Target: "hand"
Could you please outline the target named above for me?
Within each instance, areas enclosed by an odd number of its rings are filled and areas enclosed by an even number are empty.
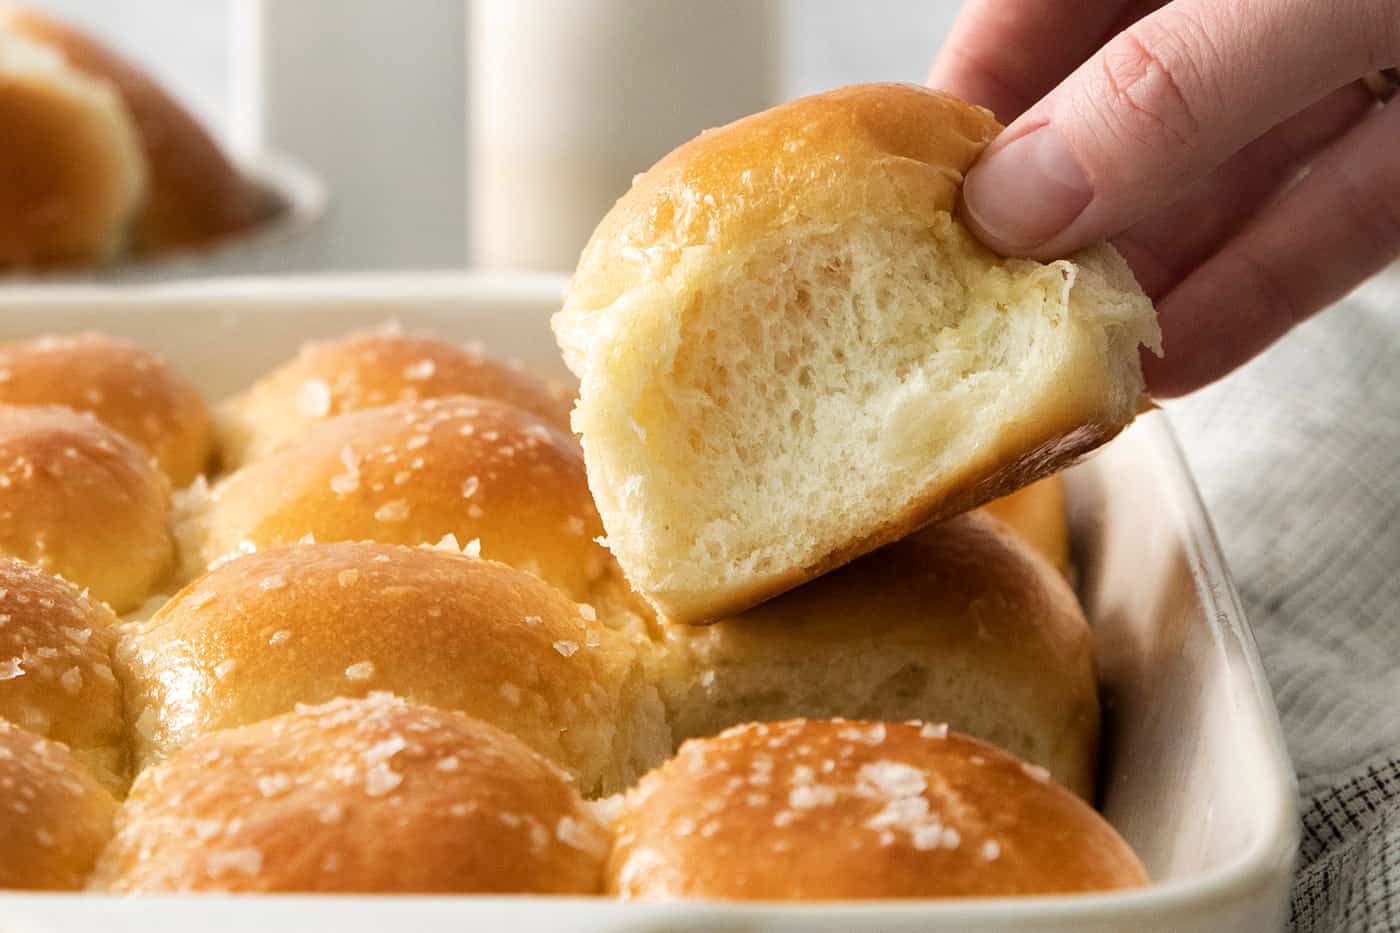
[[[1400,106],[1380,107],[1358,77],[1400,63],[1400,0],[969,0],[932,71],[929,83],[992,109],[1008,127],[969,174],[964,189],[963,214],[980,238],[1001,253],[1057,257],[1097,239],[1112,238],[1159,307],[1167,358],[1143,357],[1150,390],[1159,397],[1182,394],[1218,378],[1257,354],[1294,325],[1335,300],[1400,254]]]

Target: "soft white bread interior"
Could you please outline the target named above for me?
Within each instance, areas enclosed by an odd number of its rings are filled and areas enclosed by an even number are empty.
[[[963,174],[1000,128],[988,112],[934,91],[902,84],[850,87],[790,103],[698,136],[643,173],[603,220],[583,253],[553,331],[582,386],[573,424],[582,437],[589,478],[612,550],[633,585],[673,622],[709,621],[742,610],[918,528],[1023,486],[1109,439],[1132,420],[1143,388],[1138,347],[1159,342],[1154,312],[1120,255],[1103,243],[1053,263],[1001,258],[978,244],[954,213]]]
[[[0,717],[45,738],[61,742],[112,792],[121,794],[126,784],[126,732],[123,720],[122,691],[113,672],[111,655],[117,620],[108,607],[88,597],[70,584],[21,561],[0,557]]]
[[[1050,780],[1044,772],[982,742],[947,730],[946,725],[797,720],[735,727],[715,738],[687,741],[678,754],[628,793],[615,822],[616,839],[606,872],[607,891],[629,898],[658,899],[688,898],[770,900],[972,897],[1073,893],[1141,886],[1148,880],[1140,863],[1114,829],[1085,803]]]
[[[1054,565],[1066,578],[1072,578],[1073,569],[1071,559],[1067,498],[1064,477],[1055,474],[987,503],[984,510],[1007,525],[1019,537]]]
[[[168,481],[141,448],[87,414],[58,407],[0,405],[0,554],[34,563],[45,571],[68,579],[121,613],[135,608],[170,572],[175,554],[170,528],[170,494]]]
[[[586,793],[617,791],[672,750],[656,688],[645,683],[641,664],[628,639],[604,626],[591,606],[576,604],[543,581],[497,562],[470,558],[457,551],[366,543],[327,543],[276,548],[231,560],[188,586],[147,621],[131,627],[116,651],[138,766],[148,766],[204,734],[282,714],[299,705],[387,690],[415,702],[467,712],[510,732],[575,775]]]
[[[111,795],[73,757],[63,744],[44,739],[0,718],[0,889],[79,890],[111,834],[116,804]]]
[[[916,533],[733,618],[707,626],[668,625],[654,659],[655,679],[666,703],[675,740],[712,735],[729,726],[750,721],[840,717],[885,720],[923,719],[944,722],[1045,768],[1063,785],[1092,801],[1100,720],[1091,631],[1074,595],[1060,575],[997,520],[974,511]]]
[[[75,71],[119,97],[135,131],[136,153],[144,164],[147,183],[131,223],[130,249],[138,255],[202,246],[249,227],[263,216],[268,206],[259,192],[247,182],[206,130],[187,110],[141,69],[80,30],[32,8],[0,2],[0,32],[56,52],[70,71]],[[25,146],[28,156],[39,161],[53,156],[49,149]],[[8,148],[12,135],[0,133]],[[92,156],[78,156],[85,163]]]
[[[111,259],[123,248],[146,191],[146,167],[134,121],[123,100],[108,83],[87,76],[49,47],[14,32],[0,16],[0,156],[0,267],[40,268],[96,263]]]
[[[175,487],[184,487],[207,469],[213,445],[211,421],[207,406],[194,386],[157,354],[145,350],[128,341],[100,333],[63,334],[0,344],[0,403],[15,405],[58,405],[93,414],[99,421],[131,440],[152,455]]]
[[[117,834],[102,857],[91,887],[118,893],[205,892],[518,893],[587,895],[597,893],[608,840],[564,772],[511,736],[477,719],[376,694],[364,699],[336,701],[206,737],[141,775],[123,809]]]
[[[552,583],[579,602],[587,602],[615,570],[607,551],[595,541],[603,528],[591,501],[581,452],[574,437],[523,410],[496,400],[456,396],[403,403],[344,415],[310,426],[299,443],[254,461],[216,484],[205,498],[196,493],[185,497],[177,523],[186,578],[240,553],[312,538],[318,542],[368,540],[410,545],[434,544],[447,537],[485,557],[524,569]]]
[[[455,395],[471,395],[508,402],[566,431],[573,394],[526,371],[519,361],[493,357],[478,345],[459,345],[421,335],[406,334],[393,327],[355,333],[338,339],[306,343],[293,359],[269,373],[220,408],[219,421],[221,458],[225,468],[237,467],[297,441],[309,427],[325,418],[385,405]]]

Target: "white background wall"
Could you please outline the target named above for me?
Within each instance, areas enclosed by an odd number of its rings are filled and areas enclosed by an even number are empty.
[[[330,190],[329,208],[310,236],[266,269],[413,268],[459,266],[467,262],[466,115],[460,86],[431,95],[390,92],[391,106],[377,112],[341,111],[331,127],[302,123],[301,110],[326,111],[327,93],[354,95],[356,84],[377,79],[373,64],[389,65],[405,88],[412,88],[417,64],[460,62],[465,29],[412,32],[410,18],[394,16],[360,30],[344,21],[320,52],[331,67],[346,67],[338,45],[365,46],[363,32],[413,34],[414,55],[385,47],[367,50],[363,69],[352,57],[351,71],[329,85],[309,89],[300,101],[255,115],[234,89],[237,24],[254,0],[24,0],[89,28],[146,66],[225,140],[233,144],[264,143],[309,163]],[[781,95],[786,99],[853,82],[881,80],[921,81],[959,5],[958,0],[782,0],[783,35]],[[396,179],[390,167],[398,148],[414,135],[424,136],[413,177]],[[456,13],[452,0],[358,0],[376,4],[366,17],[383,19],[379,2],[396,13],[434,7]],[[276,16],[297,21],[299,0],[263,0],[281,6]],[[463,204],[460,212],[442,210],[445,204]],[[259,140],[258,125],[272,138]]]

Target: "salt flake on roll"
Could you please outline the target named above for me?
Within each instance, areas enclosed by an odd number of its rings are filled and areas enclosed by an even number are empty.
[[[703,623],[742,610],[925,525],[990,500],[1055,470],[1116,435],[1133,418],[1143,387],[1137,348],[1159,343],[1153,308],[1119,255],[1103,243],[1051,264],[998,256],[977,243],[954,213],[963,175],[1000,128],[989,112],[936,92],[905,85],[854,86],[793,102],[700,135],[645,172],[611,210],[585,249],[553,331],[582,387],[573,425],[583,438],[589,480],[613,551],[633,585],[670,621]]]

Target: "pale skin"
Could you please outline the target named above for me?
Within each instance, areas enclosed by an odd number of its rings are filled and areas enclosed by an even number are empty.
[[[1149,390],[1157,397],[1178,396],[1216,380],[1261,352],[1295,325],[1345,294],[1400,254],[1400,99],[1381,107],[1359,77],[1400,63],[1400,0],[968,0],[930,75],[930,84],[990,108],[1007,127],[969,174],[964,188],[963,215],[983,241],[1003,254],[1050,258],[1107,237],[1122,251],[1160,311],[1166,358],[1143,355]]]

